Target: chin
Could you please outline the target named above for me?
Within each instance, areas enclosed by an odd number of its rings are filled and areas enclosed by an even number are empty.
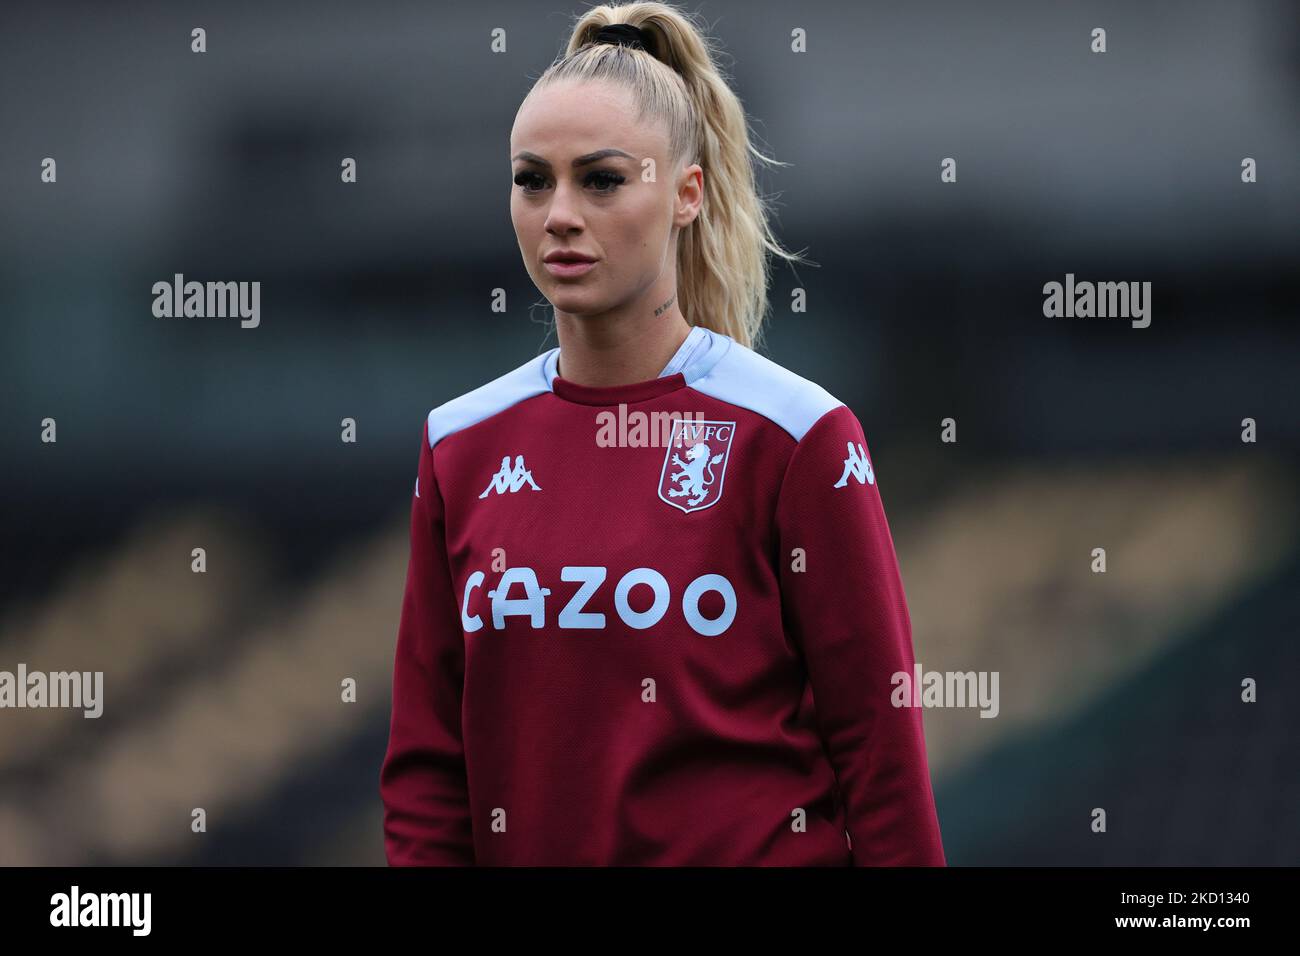
[[[553,307],[563,312],[574,314],[600,313],[606,310],[606,306],[594,292],[562,287],[557,288],[553,287],[549,292],[547,299]]]

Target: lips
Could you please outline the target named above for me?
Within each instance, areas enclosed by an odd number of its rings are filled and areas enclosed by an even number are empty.
[[[547,263],[577,264],[594,262],[596,258],[574,251],[553,251],[545,256],[543,261]]]
[[[572,261],[549,261],[544,263],[544,267],[551,276],[560,279],[575,279],[590,273],[598,265],[595,260],[584,259]]]

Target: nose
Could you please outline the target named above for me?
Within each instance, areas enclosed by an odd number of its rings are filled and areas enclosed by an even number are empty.
[[[576,231],[580,231],[584,226],[578,206],[580,197],[576,195],[576,189],[569,183],[557,183],[547,211],[545,226],[547,232],[553,235],[560,236]]]

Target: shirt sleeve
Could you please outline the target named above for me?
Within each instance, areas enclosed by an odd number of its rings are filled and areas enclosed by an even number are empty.
[[[445,549],[443,504],[435,477],[426,420],[412,500],[409,560],[396,644],[390,734],[380,776],[386,858],[390,865],[471,865],[475,864],[461,724],[464,663],[463,634]]]
[[[894,674],[914,672],[910,619],[897,560],[876,477],[859,421],[846,405],[827,411],[800,439],[787,466],[777,506],[782,611],[787,631],[804,657],[816,715],[845,809],[853,865],[946,865],[929,774],[920,707],[893,707]]]

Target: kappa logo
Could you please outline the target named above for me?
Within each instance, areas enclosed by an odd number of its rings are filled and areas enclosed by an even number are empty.
[[[674,419],[658,487],[659,499],[687,513],[710,507],[720,499],[732,440],[736,425],[735,421],[710,421],[694,419]],[[684,451],[684,457],[673,450]]]
[[[837,488],[846,486],[850,475],[857,479],[860,484],[864,482],[874,484],[874,471],[870,462],[867,458],[861,444],[855,446],[853,442],[847,442],[848,455],[844,462],[844,470],[839,480],[833,487]]]
[[[514,493],[519,491],[525,483],[535,491],[542,491],[534,481],[530,470],[525,468],[523,455],[517,455],[513,469],[510,464],[510,459],[508,455],[502,458],[500,469],[493,477],[486,488],[478,497],[481,499],[486,498],[494,488],[498,494]]]

